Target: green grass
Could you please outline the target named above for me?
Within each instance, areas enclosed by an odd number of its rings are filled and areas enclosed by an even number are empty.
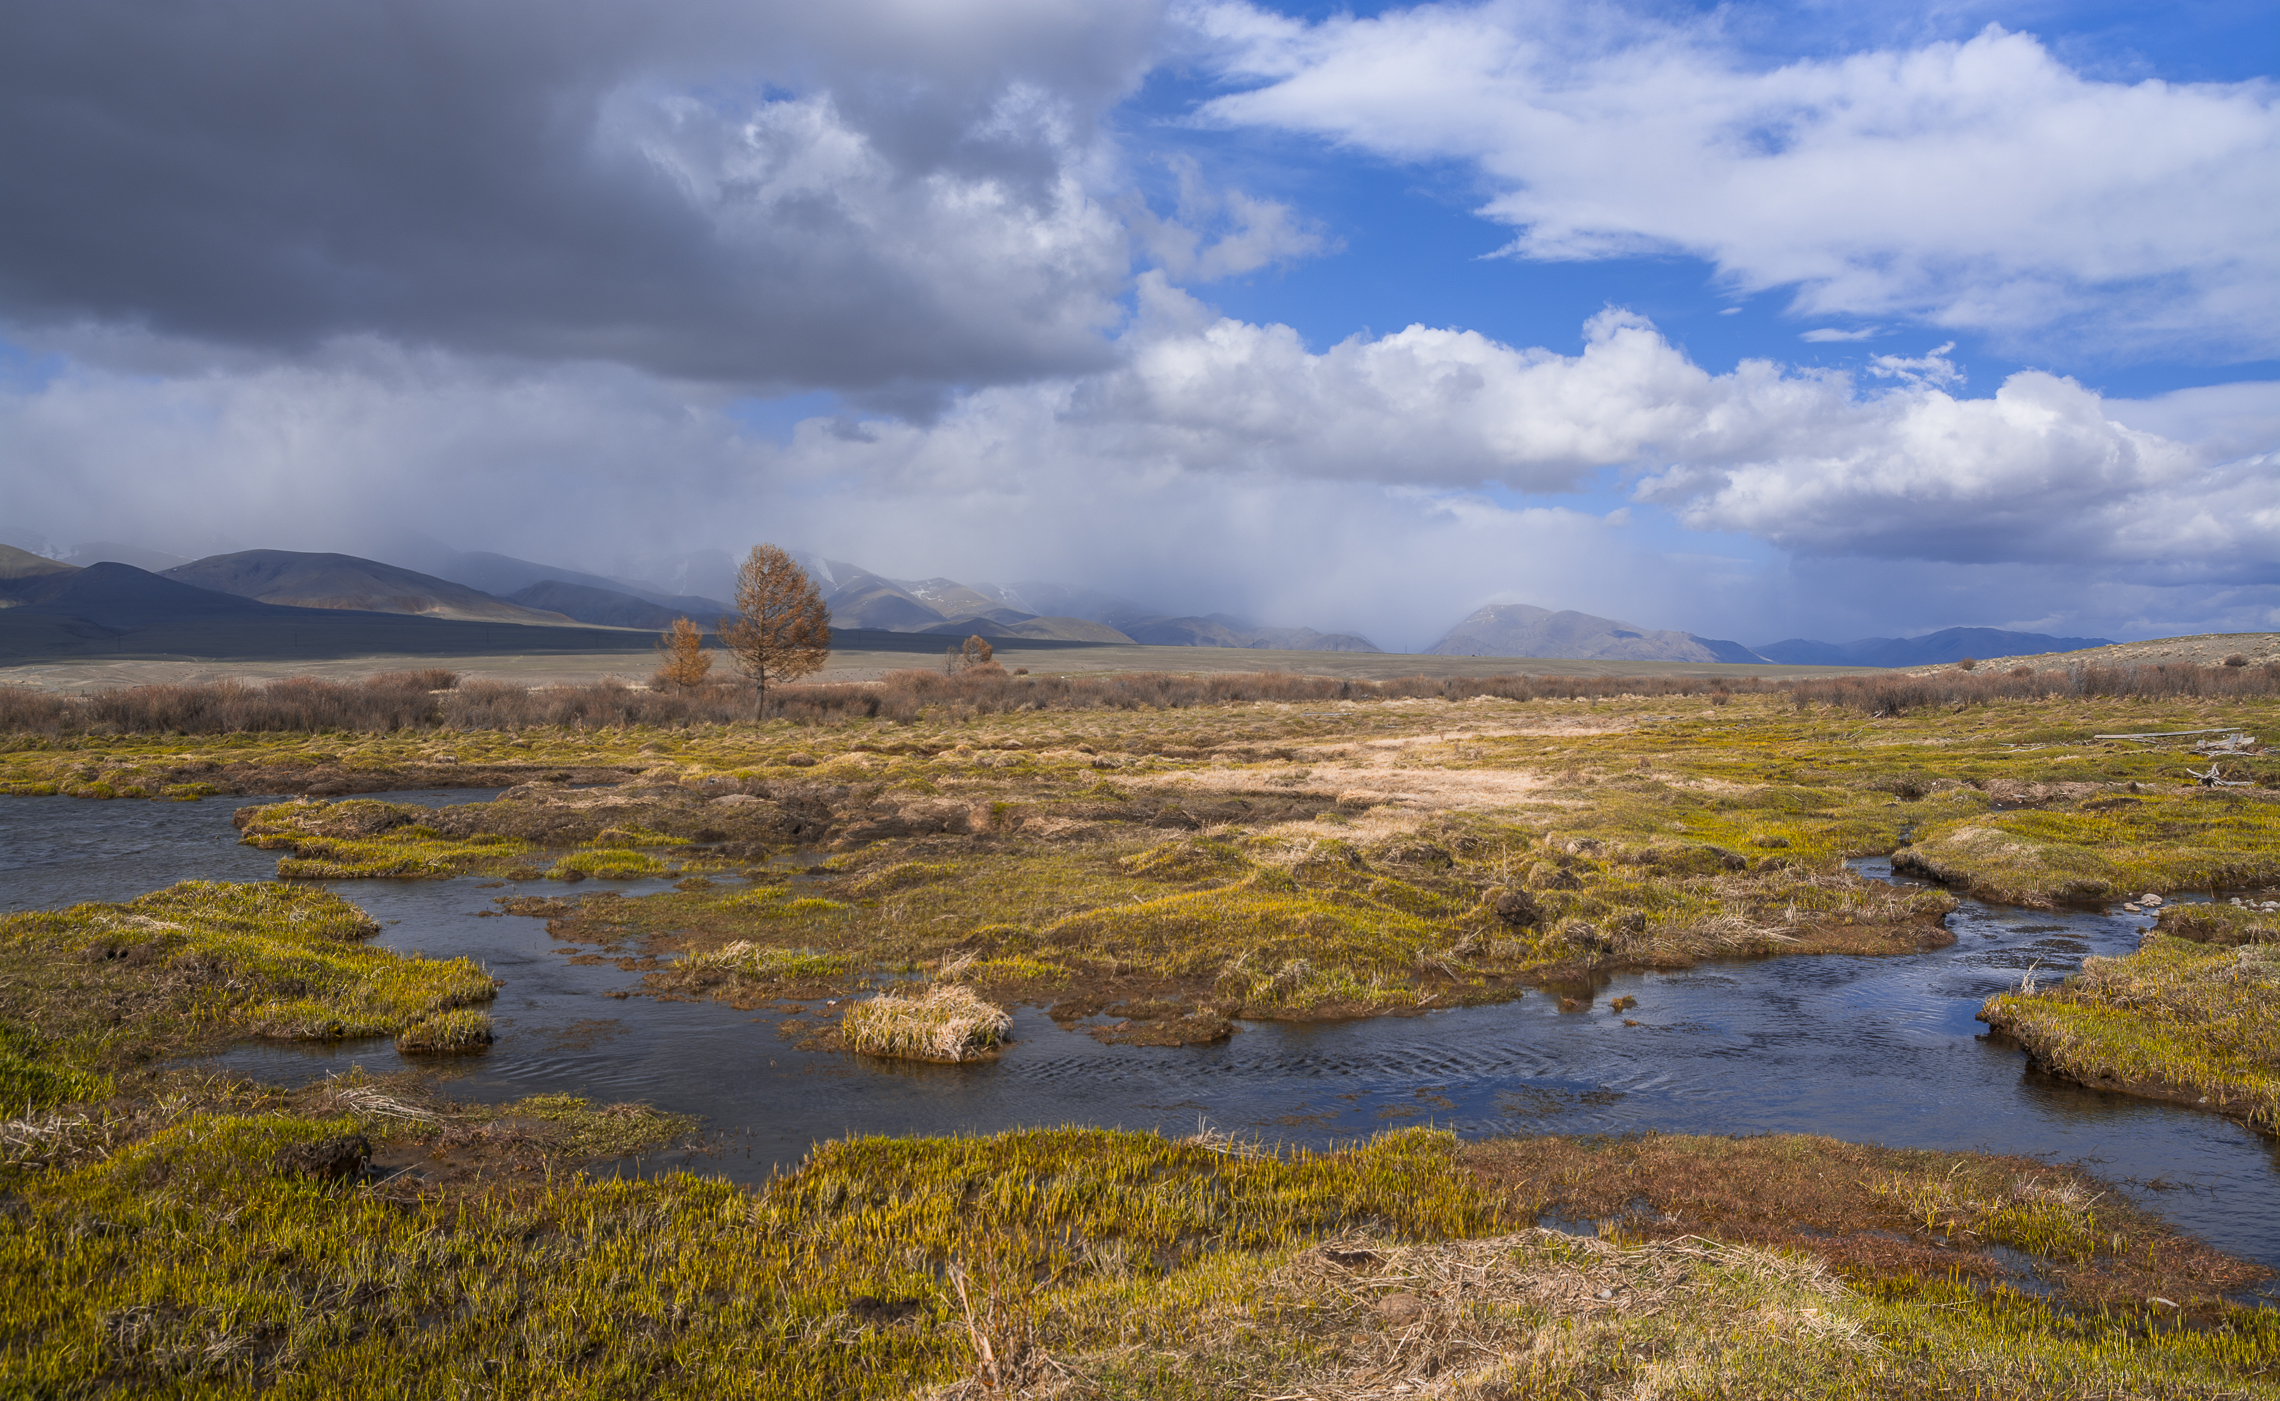
[[[1452,1139],[1413,1131],[1344,1153],[1248,1160],[1142,1135],[1067,1129],[948,1140],[861,1139],[823,1146],[804,1168],[758,1192],[678,1174],[654,1181],[565,1178],[471,1195],[410,1197],[284,1178],[268,1166],[284,1145],[357,1129],[356,1119],[209,1113],[160,1131],[107,1159],[16,1177],[17,1211],[0,1240],[0,1375],[35,1395],[121,1387],[142,1395],[227,1394],[271,1382],[290,1394],[448,1396],[476,1389],[511,1395],[899,1397],[970,1370],[973,1347],[946,1274],[954,1268],[1007,1321],[1038,1319],[1072,1286],[1180,1279],[1221,1253],[1289,1250],[1323,1234],[1368,1224],[1395,1238],[1469,1233],[1494,1220],[1494,1210],[1454,1167]]]
[[[808,982],[837,977],[850,971],[853,961],[844,955],[821,954],[805,949],[779,948],[739,940],[723,948],[680,958],[673,967],[688,975],[726,974],[762,982]]]
[[[99,1073],[235,1036],[319,1040],[397,1033],[438,1014],[487,1002],[495,995],[491,978],[469,961],[409,958],[362,944],[378,927],[355,906],[329,893],[291,885],[186,882],[123,904],[81,904],[65,910],[0,915],[1,1015],[45,1040],[41,1061]]]
[[[546,873],[549,879],[574,880],[592,877],[608,880],[634,880],[662,876],[669,870],[665,862],[644,852],[627,849],[603,848],[579,852],[560,858],[549,867]]]
[[[436,1013],[413,1023],[396,1037],[397,1049],[407,1052],[459,1052],[477,1050],[492,1043],[495,1038],[491,1019],[487,1013],[469,1008],[461,1008]]]
[[[1031,1130],[982,1138],[842,1140],[757,1191],[687,1175],[611,1180],[556,1174],[456,1192],[322,1185],[272,1166],[287,1145],[375,1128],[356,1114],[299,1114],[251,1108],[186,1113],[133,1142],[5,1173],[11,1213],[0,1237],[0,1378],[22,1394],[403,1396],[908,1397],[985,1379],[1063,1397],[1236,1397],[1361,1394],[1387,1377],[1426,1376],[1448,1397],[1644,1394],[1737,1397],[2201,1397],[2273,1395],[2280,1329],[2270,1311],[2219,1308],[2193,1328],[2166,1322],[2157,1306],[2086,1314],[1937,1274],[1843,1278],[1808,1257],[1701,1237],[1623,1243],[1533,1231],[1478,1178],[1449,1134],[1406,1129],[1339,1152],[1260,1156],[1229,1145],[1102,1130]],[[516,1116],[590,1125],[600,1114],[583,1100],[542,1097],[509,1107]]]
[[[1928,823],[1904,857],[1906,864],[1992,901],[2035,905],[2110,901],[2141,893],[2280,885],[2280,804],[2266,795],[2215,790],[2187,790],[2145,794],[2107,793],[2028,811],[1980,813]]]
[[[112,1076],[91,1073],[56,1061],[44,1039],[27,1026],[0,1021],[0,1116],[18,1115],[66,1102],[107,1098],[113,1090]]]
[[[2130,957],[2086,959],[2082,972],[2060,984],[1994,996],[1985,1003],[1980,1016],[2019,1041],[2037,1060],[2055,1072],[2084,1083],[2200,1103],[2238,1116],[2268,1132],[2280,1132],[2280,944],[2260,942],[2235,947],[2205,944],[2154,933]]]
[[[335,803],[286,802],[240,810],[240,823],[246,845],[291,853],[278,861],[280,879],[445,878],[478,868],[499,869],[534,849],[531,844],[493,833],[462,837],[445,836],[418,819],[427,817],[426,809],[353,798]]]

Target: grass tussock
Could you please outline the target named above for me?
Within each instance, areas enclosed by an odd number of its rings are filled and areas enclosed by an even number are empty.
[[[292,881],[379,878],[438,879],[460,874],[476,867],[512,861],[534,850],[531,844],[500,834],[445,835],[421,819],[430,815],[417,806],[353,799],[331,803],[304,801],[269,804],[241,809],[237,818],[244,844],[289,853],[279,859],[278,877]]]
[[[395,1044],[400,1051],[417,1053],[462,1052],[479,1050],[491,1044],[495,1039],[492,1021],[487,1013],[469,1007],[437,1013],[414,1023],[397,1036]]]
[[[646,852],[620,848],[602,848],[575,853],[558,859],[545,872],[549,879],[572,881],[593,878],[608,880],[636,880],[658,877],[667,873],[668,867],[664,861]]]
[[[721,974],[768,983],[809,983],[838,977],[851,971],[854,961],[844,955],[818,953],[812,950],[776,947],[740,940],[716,950],[688,955],[676,961],[675,969],[685,976],[699,979]]]
[[[2135,893],[2280,885],[2280,805],[2270,793],[2193,789],[2146,792],[2099,792],[2026,810],[1977,812],[1932,821],[1894,863],[1999,902],[2042,906],[2127,899]]]
[[[1980,1017],[2018,1041],[2040,1065],[2079,1083],[2206,1106],[2235,1116],[2269,1133],[2280,1133],[2280,943],[2209,944],[2153,932],[2137,952],[2124,958],[2088,958],[2079,974],[2061,983],[1995,995],[1984,1004]]]
[[[961,984],[941,984],[914,995],[883,993],[852,1005],[844,1015],[840,1033],[849,1047],[859,1053],[884,1057],[956,1064],[979,1058],[995,1050],[1010,1029],[1011,1017],[1005,1010],[981,998],[972,988]]]
[[[330,893],[285,885],[187,882],[133,901],[0,916],[0,1021],[29,1030],[42,1047],[34,1056],[12,1055],[32,1066],[65,1065],[96,1075],[238,1036],[313,1041],[398,1033],[440,1014],[489,1002],[495,993],[491,977],[468,961],[408,958],[360,943],[378,928],[364,913]]]

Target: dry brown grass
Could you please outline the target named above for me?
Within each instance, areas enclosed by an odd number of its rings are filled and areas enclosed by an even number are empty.
[[[875,1056],[946,1063],[957,1063],[977,1059],[995,1050],[1012,1023],[1010,1015],[963,984],[942,983],[912,997],[885,992],[848,1008],[840,1031],[850,1049]]]

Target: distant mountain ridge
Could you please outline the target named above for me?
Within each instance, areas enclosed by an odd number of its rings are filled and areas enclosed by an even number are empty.
[[[1354,634],[1323,633],[1311,628],[1260,627],[1219,613],[1205,617],[1164,615],[1104,593],[1042,581],[966,584],[952,579],[896,580],[847,562],[795,552],[795,557],[824,588],[833,627],[881,628],[893,631],[972,634],[992,638],[1024,638],[1160,645],[1359,652],[1379,652],[1375,644]]]
[[[664,627],[675,616],[689,615],[693,620],[707,622],[733,610],[727,602],[709,596],[670,593],[642,583],[540,564],[490,552],[452,552],[434,560],[428,573],[506,599],[545,584],[562,584],[635,599],[669,611]],[[563,599],[609,608],[621,605],[566,593]],[[601,622],[565,609],[557,609],[580,621]]]
[[[1794,638],[1755,649],[1767,659],[1784,664],[1897,668],[1952,663],[1971,657],[1983,658],[2074,651],[2117,644],[2102,638],[2072,638],[1978,627],[1954,627],[1915,638],[1867,638],[1839,645]]]
[[[184,584],[280,606],[404,614],[474,621],[556,625],[575,621],[564,614],[526,607],[442,578],[350,555],[273,550],[252,550],[208,557],[163,571],[161,576]]]
[[[276,605],[163,577],[127,564],[105,562],[0,580],[0,592],[14,605],[0,609],[0,662],[118,656],[257,659],[316,658],[368,655],[470,655],[503,652],[544,653],[626,650],[631,634],[612,629],[441,618],[429,615]]]
[[[1462,620],[1426,651],[1431,655],[1554,658],[1589,660],[1646,660],[1762,664],[1768,659],[1736,643],[1677,631],[1644,629],[1628,623],[1569,610],[1555,611],[1524,604],[1486,605]]]

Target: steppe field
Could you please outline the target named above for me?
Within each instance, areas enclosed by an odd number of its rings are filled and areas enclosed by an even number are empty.
[[[988,1074],[1022,1013],[1098,1044],[1190,1058],[1289,1025],[1333,1027],[1541,1000],[1626,1025],[1612,978],[1713,967],[1740,981],[1785,959],[1911,959],[1951,946],[1958,903],[2063,914],[2144,912],[2140,946],[1988,997],[1979,1014],[2026,1071],[2265,1136],[2280,1124],[2280,661],[2023,659],[1916,674],[1528,663],[1309,654],[1310,675],[1180,648],[1011,649],[963,673],[849,656],[805,686],[668,693],[525,662],[254,672],[45,668],[0,691],[0,801],[219,805],[274,881],[188,881],[126,899],[0,914],[0,1390],[29,1396],[2056,1397],[2280,1396],[2280,1328],[2266,1263],[2185,1231],[2084,1163],[1785,1135],[1461,1136],[1422,1120],[1335,1144],[1054,1124],[937,1138],[851,1132],[753,1186],[652,1163],[707,1127],[655,1106],[543,1092],[500,1104],[455,1096],[454,1074],[520,1035],[484,962],[394,947],[358,893],[426,880],[497,891],[498,921],[538,920],[566,956],[623,973],[612,998],[749,1010],[756,1034],[868,1073]],[[390,1047],[394,1068],[275,1083],[211,1059],[243,1043]],[[463,802],[365,795],[479,789]]]

